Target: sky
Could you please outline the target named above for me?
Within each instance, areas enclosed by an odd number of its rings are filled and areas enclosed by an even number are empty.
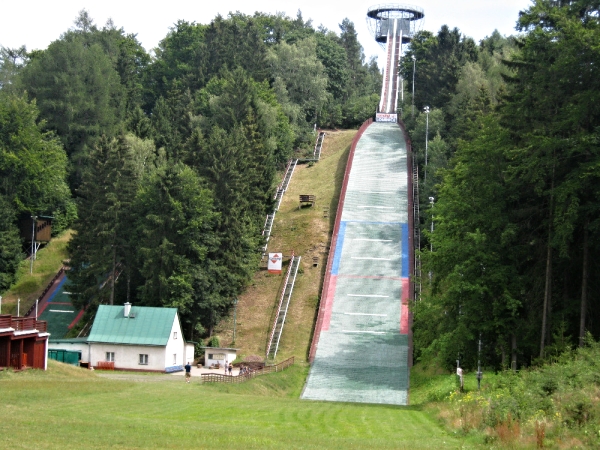
[[[102,27],[110,17],[116,26],[124,28],[127,33],[137,34],[138,39],[148,52],[158,45],[159,41],[164,38],[175,22],[181,19],[186,21],[207,24],[218,14],[225,16],[231,11],[252,14],[256,11],[271,13],[282,12],[291,17],[295,17],[299,8],[305,20],[311,19],[315,28],[321,24],[331,31],[339,32],[338,24],[346,17],[354,23],[368,61],[370,56],[383,56],[384,52],[370,35],[366,20],[366,12],[369,7],[379,3],[375,0],[371,1],[347,0],[287,0],[283,1],[261,0],[190,1],[170,0],[164,3],[133,0],[59,0],[54,2],[46,0],[4,2],[0,11],[0,46],[14,48],[25,44],[28,50],[44,49],[70,27],[81,9],[86,9],[97,25]],[[398,3],[414,5],[424,9],[425,17],[422,23],[422,28],[436,33],[443,24],[460,29],[462,33],[478,41],[489,35],[496,29],[503,35],[516,34],[515,26],[519,11],[531,6],[532,0],[410,0]]]

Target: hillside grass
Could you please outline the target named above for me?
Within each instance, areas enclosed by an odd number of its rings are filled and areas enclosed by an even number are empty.
[[[24,314],[41,294],[47,285],[62,266],[64,260],[68,259],[67,246],[72,234],[72,230],[67,230],[54,238],[44,247],[39,250],[37,254],[37,258],[33,264],[33,273],[30,275],[30,259],[21,261],[17,274],[17,281],[5,292],[0,294],[2,297],[2,314],[16,314],[17,310],[17,299],[21,299],[20,313]]]
[[[298,164],[276,215],[267,252],[284,252],[283,275],[271,275],[266,270],[266,263],[256,274],[251,284],[239,298],[237,309],[236,342],[233,344],[233,314],[223,320],[216,328],[215,333],[221,338],[221,345],[239,347],[242,358],[248,355],[257,355],[264,358],[268,339],[287,267],[292,251],[302,258],[277,356],[277,362],[295,355],[298,362],[306,361],[316,314],[342,182],[351,143],[357,130],[327,131],[322,150],[321,160],[314,164]],[[315,207],[298,208],[299,194],[314,194],[317,198]],[[323,207],[329,208],[328,218],[324,218]],[[313,268],[313,256],[319,259],[318,266]]]
[[[173,377],[173,381],[147,382],[120,381],[102,378],[92,372],[49,360],[49,371],[0,372],[0,391],[2,395],[0,429],[4,448],[68,449],[91,448],[217,448],[228,446],[256,449],[273,448],[307,449],[346,448],[383,448],[404,449],[475,448],[467,439],[450,435],[442,430],[432,416],[418,408],[324,402],[302,401],[298,399],[298,389],[307,372],[307,365],[297,365],[281,373],[266,375],[239,385],[201,384],[196,380],[187,385],[181,377]]]

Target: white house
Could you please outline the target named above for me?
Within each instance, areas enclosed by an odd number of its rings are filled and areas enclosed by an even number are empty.
[[[99,305],[89,336],[83,339],[50,339],[49,348],[77,351],[81,351],[81,361],[97,368],[113,368],[117,370],[128,370],[173,372],[182,370],[187,361],[194,361],[194,344],[186,342],[182,334],[177,308],[139,307],[126,302],[124,306]]]
[[[203,347],[199,347],[205,350],[205,367],[209,367],[218,364],[222,366],[226,363],[228,364],[233,362],[237,357],[237,353],[238,349],[232,348]]]

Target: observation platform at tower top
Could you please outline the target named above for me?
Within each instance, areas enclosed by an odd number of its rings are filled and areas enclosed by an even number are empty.
[[[373,19],[392,19],[396,18],[401,19],[405,19],[411,21],[419,20],[424,18],[424,10],[419,7],[411,5],[395,4],[378,4],[370,7],[367,12],[367,16]]]

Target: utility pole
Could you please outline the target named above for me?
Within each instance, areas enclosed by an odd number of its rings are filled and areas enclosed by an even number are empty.
[[[424,109],[426,116],[426,124],[425,155],[425,162],[424,181],[426,182],[427,169],[428,161],[428,121],[430,110],[429,106],[424,107]]]
[[[415,111],[414,112],[415,104],[414,98],[415,96],[415,78],[416,62],[416,58],[414,54],[412,56],[413,64],[413,68],[412,87],[412,116],[414,119],[414,115]]]
[[[31,216],[32,222],[32,231],[31,246],[30,267],[30,274],[34,273],[33,272],[33,264],[35,249],[35,227],[37,216]]]
[[[434,219],[433,210],[435,198],[433,197],[429,197],[429,201],[431,206],[431,226],[430,247],[430,252],[434,251],[433,250],[432,237],[434,229]],[[430,286],[431,285],[432,279],[432,273],[431,269],[428,273]]]
[[[477,374],[478,390],[480,390],[481,380],[482,380],[481,361],[481,345],[482,347],[481,332],[479,336],[478,347],[478,367]]]
[[[434,219],[433,210],[435,198],[433,197],[429,197],[429,201],[431,206],[432,213],[431,224],[431,234],[433,234],[434,228]],[[433,251],[431,238],[430,241],[430,249],[431,253]]]
[[[233,341],[235,344],[236,338],[236,318],[238,299],[236,298],[235,297],[233,301],[234,309],[234,320],[233,337]]]
[[[117,246],[113,245],[113,262],[112,267],[111,286],[110,297],[109,301],[110,305],[114,304],[115,285],[116,263],[116,247]]]

